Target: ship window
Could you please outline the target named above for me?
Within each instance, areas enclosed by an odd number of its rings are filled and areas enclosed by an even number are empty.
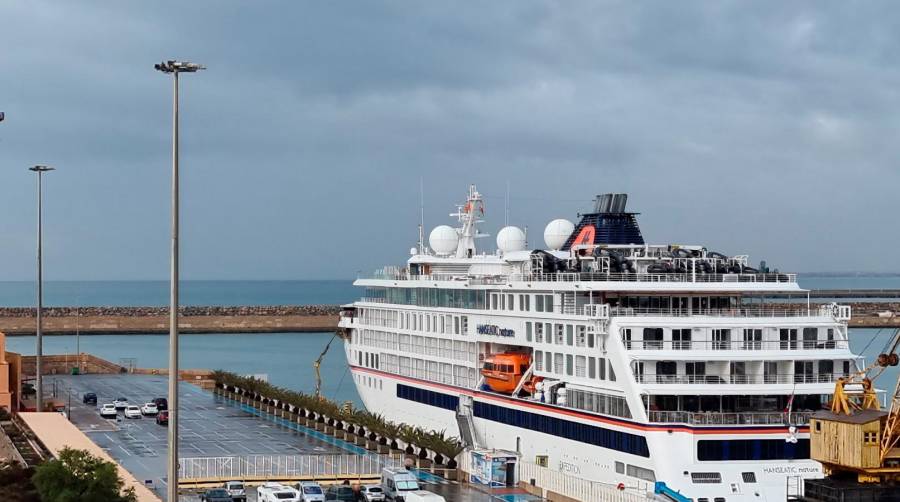
[[[460,320],[459,316],[454,316],[454,333],[458,335],[460,334]]]
[[[587,334],[587,343],[589,348],[594,348],[595,346],[595,335],[592,331]]]
[[[762,347],[762,329],[743,329],[743,336],[744,350],[760,350]]]
[[[544,296],[542,295],[536,295],[535,308],[536,312],[544,312]]]
[[[737,440],[732,439],[728,440],[699,440],[697,446],[698,461],[731,461],[764,460],[809,459],[810,447],[809,439],[799,439],[797,443],[788,443],[781,439],[768,440],[763,439]]]
[[[554,356],[554,371],[557,373],[562,374],[564,370],[563,363],[563,354],[557,352]]]
[[[655,482],[656,480],[654,471],[652,470],[641,467],[628,464],[627,467],[627,475],[633,477],[647,481],[651,482]]]
[[[622,339],[626,349],[630,350],[632,347],[631,339],[632,333],[630,328],[623,328],[621,332]]]
[[[553,354],[550,352],[545,352],[545,371],[550,372],[552,372],[552,358]]]
[[[672,329],[672,348],[675,350],[689,350],[691,347],[691,328],[686,328],[684,329]]]
[[[713,345],[713,350],[730,350],[730,336],[731,334],[730,329],[712,329]]]
[[[564,334],[564,324],[554,324],[555,336],[555,343],[558,345],[565,345]]]
[[[460,317],[461,329],[461,334],[466,335],[468,330],[467,329],[468,324],[467,323],[468,319],[467,316],[462,316]]]
[[[619,474],[624,474],[625,472],[625,465],[623,462],[615,461],[615,472]]]
[[[358,365],[361,366],[363,365],[362,358],[362,353],[361,351],[357,351],[358,361]]]
[[[547,344],[548,343],[549,344],[553,343],[553,334],[552,327],[551,323],[544,323],[544,330]]]
[[[531,296],[529,295],[524,295],[524,302],[525,308],[522,310],[529,311],[530,311],[530,300]]]
[[[566,328],[566,341],[567,345],[572,346],[574,343],[574,329],[573,325],[567,323]]]
[[[535,351],[535,370],[538,371],[542,371],[543,369],[543,352],[541,351]]]
[[[812,349],[816,348],[817,341],[818,337],[818,329],[814,327],[803,328],[803,349]]]
[[[544,295],[545,297],[545,308],[547,312],[553,312],[554,308],[553,295]]]
[[[780,348],[782,350],[789,350],[797,348],[797,329],[791,329],[783,328],[779,330]]]
[[[611,364],[610,364],[608,369],[609,373],[609,380],[614,382],[615,380],[616,382],[616,377],[615,373]]]
[[[535,339],[536,342],[543,342],[543,323],[535,323],[534,325]]]
[[[598,377],[601,381],[602,380],[606,379],[606,359],[604,358],[598,358]]]
[[[569,355],[566,355],[566,374],[570,376],[574,375],[573,374],[573,357],[571,354],[567,354]]]
[[[514,308],[514,295],[512,294],[508,294],[507,297],[507,310],[513,310]]]
[[[526,341],[531,343],[532,339],[532,324],[531,322],[527,322],[525,323],[526,333]]]
[[[743,482],[748,483],[756,483],[756,477],[755,472],[743,472],[742,475]]]
[[[586,374],[586,360],[585,356],[577,356],[575,359],[575,376],[584,378]]]
[[[596,377],[596,359],[593,357],[589,357],[588,360],[588,377],[592,379]]]
[[[369,354],[367,351],[365,354],[365,366],[368,367],[370,366],[369,355]]]
[[[661,349],[663,344],[663,328],[644,328],[643,331],[644,349]]]

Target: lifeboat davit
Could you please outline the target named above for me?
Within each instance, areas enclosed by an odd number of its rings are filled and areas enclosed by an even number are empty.
[[[481,373],[485,378],[485,383],[492,391],[501,393],[510,394],[515,390],[523,376],[527,371],[531,364],[531,355],[522,353],[500,353],[488,356],[485,360],[482,368]]]

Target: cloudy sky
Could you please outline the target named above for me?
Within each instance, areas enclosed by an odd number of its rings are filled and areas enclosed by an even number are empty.
[[[871,2],[471,2],[105,2],[0,0],[3,48],[0,52],[0,110],[7,114],[0,127],[0,281],[33,278],[36,184],[27,166],[43,162],[59,169],[45,177],[45,274],[48,279],[166,279],[168,263],[171,80],[153,69],[153,63],[174,57],[206,64],[209,70],[182,78],[183,277],[190,279],[347,278],[384,264],[401,263],[416,237],[420,178],[424,184],[426,227],[450,222],[447,214],[472,182],[487,196],[487,232],[494,234],[503,223],[506,186],[510,186],[510,223],[529,227],[531,244],[540,244],[543,226],[554,217],[575,218],[598,192],[629,192],[629,208],[640,212],[645,238],[655,243],[697,243],[794,271],[898,271],[900,188],[898,125],[900,118],[900,32],[894,4]]]

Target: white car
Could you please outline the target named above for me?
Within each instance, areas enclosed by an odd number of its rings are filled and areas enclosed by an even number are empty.
[[[117,418],[118,414],[117,410],[114,404],[110,403],[102,405],[99,412],[100,416],[104,418]]]
[[[300,494],[296,489],[274,482],[268,482],[257,488],[257,502],[301,502]]]
[[[158,414],[158,409],[155,403],[145,403],[140,410],[143,416],[144,415],[154,416]]]
[[[362,491],[364,496],[367,502],[381,502],[385,500],[384,491],[380,485],[370,485],[362,487]]]
[[[125,408],[124,414],[126,418],[138,419],[142,418],[141,410],[138,406],[134,405],[130,405]]]
[[[128,406],[128,402],[127,398],[123,397],[117,397],[113,402],[115,408],[119,410],[124,409]]]
[[[309,481],[304,481],[294,485],[298,492],[299,490],[302,502],[325,502],[325,497],[324,492],[318,483]]]

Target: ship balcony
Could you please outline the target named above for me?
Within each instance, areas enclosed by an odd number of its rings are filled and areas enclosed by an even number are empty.
[[[771,384],[821,384],[825,383],[832,384],[839,378],[848,377],[848,374],[837,373],[799,374],[788,373],[784,374],[747,375],[711,374],[635,374],[636,383],[645,384],[677,384],[700,385],[748,385]]]
[[[648,412],[648,420],[654,423],[673,423],[703,426],[713,426],[732,425],[736,426],[751,425],[807,425],[814,411],[789,412],[714,412],[706,411],[702,412],[684,411],[656,411],[652,410]]]
[[[711,340],[622,340],[626,350],[635,351],[710,351],[714,352],[723,351],[789,351],[814,350],[849,349],[849,344],[848,340],[833,339],[835,340],[799,340],[783,341],[755,340],[751,341]]]
[[[651,308],[611,307],[608,314],[612,317],[701,317],[726,318],[823,318],[843,322],[848,321],[851,317],[852,311],[850,306],[831,303],[814,308],[802,309],[794,309],[773,307],[763,308],[744,308],[740,307],[717,309],[664,308],[658,309]]]
[[[482,275],[462,273],[445,273],[412,275],[404,268],[376,272],[369,276],[359,276],[357,280],[422,281],[437,282],[452,281],[456,282],[465,281],[472,285],[504,285],[514,282],[539,283],[614,282],[641,283],[738,283],[797,284],[797,274],[789,273],[728,273],[724,274],[708,273],[611,273],[569,272],[492,275]]]

